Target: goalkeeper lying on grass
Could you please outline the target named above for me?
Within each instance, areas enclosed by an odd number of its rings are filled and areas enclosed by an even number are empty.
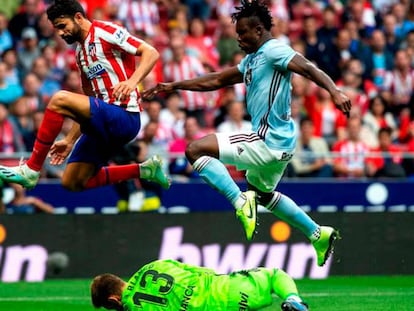
[[[102,274],[95,277],[91,285],[91,296],[93,305],[97,308],[103,307],[107,309],[122,311],[173,310],[256,310],[272,304],[272,293],[282,299],[281,310],[288,311],[308,311],[307,305],[300,298],[294,280],[282,270],[276,269],[259,268],[239,271],[228,274],[216,274],[213,270],[197,266],[193,266],[172,260],[158,260],[145,265],[140,269],[126,282],[112,274]]]

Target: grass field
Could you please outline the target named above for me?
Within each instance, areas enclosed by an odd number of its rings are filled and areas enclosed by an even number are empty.
[[[302,295],[310,306],[310,310],[315,311],[408,311],[414,310],[414,276],[388,276],[384,277],[331,277],[325,280],[298,280],[297,285]],[[0,310],[9,311],[69,311],[94,310],[90,303],[89,294],[89,286],[90,280],[51,280],[40,283],[0,283]],[[277,300],[273,306],[265,309],[266,311],[273,310],[279,310],[280,301]]]

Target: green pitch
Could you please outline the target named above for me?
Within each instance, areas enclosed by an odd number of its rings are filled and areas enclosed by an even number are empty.
[[[298,280],[297,285],[304,299],[310,304],[310,311],[414,311],[414,276],[388,276],[386,277],[334,277],[324,280]],[[0,310],[37,311],[73,311],[94,310],[90,303],[89,296],[89,286],[90,280],[51,280],[41,283],[0,283]],[[276,307],[266,308],[266,311],[279,310],[280,301],[275,300]]]

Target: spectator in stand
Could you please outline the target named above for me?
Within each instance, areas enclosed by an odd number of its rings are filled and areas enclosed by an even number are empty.
[[[406,50],[398,50],[395,56],[395,68],[391,71],[387,71],[385,75],[384,82],[381,94],[387,102],[390,110],[396,118],[399,118],[401,111],[409,107],[410,99],[413,93],[414,83],[414,71],[411,67],[411,61]]]
[[[363,75],[364,71],[363,67],[366,66],[359,59],[351,58],[343,70],[348,71],[354,74],[356,79],[351,84],[351,86],[357,89],[365,95],[368,100],[378,95],[379,90],[369,77],[364,77]],[[341,83],[338,81],[339,85]]]
[[[53,79],[51,73],[51,69],[48,65],[46,58],[42,56],[40,56],[34,60],[32,68],[32,72],[39,78],[40,84],[39,92],[41,96],[44,103],[47,104],[50,98],[57,92],[62,88],[61,84],[57,81]]]
[[[410,57],[411,62],[411,66],[413,69],[414,65],[414,30],[413,30],[409,32],[408,33],[404,41],[403,40],[400,46],[402,50],[403,49],[407,50],[408,53]]]
[[[371,99],[369,103],[369,108],[367,112],[363,116],[363,122],[367,128],[371,129],[370,130],[376,138],[376,142],[380,128],[387,128],[391,129],[392,133],[392,138],[393,140],[397,139],[398,135],[398,129],[393,115],[387,109],[387,105],[384,99],[379,95]]]
[[[393,69],[394,63],[394,56],[391,51],[388,50],[386,44],[386,39],[384,33],[378,29],[373,31],[370,40],[370,49],[369,62],[364,65],[367,66],[367,70],[372,80],[378,88],[382,88],[384,83],[385,73]]]
[[[78,93],[84,93],[82,92],[81,83],[81,79],[78,72],[79,71],[71,70],[66,73],[66,74],[63,80],[63,89],[71,92]]]
[[[395,4],[394,4],[391,11],[394,16],[395,16],[396,20],[396,25],[395,32],[398,39],[399,41],[404,40],[405,37],[409,31],[414,30],[414,22],[410,20],[407,19],[407,9],[408,9],[404,3],[400,2]]]
[[[342,16],[344,24],[350,21],[352,21],[356,23],[357,30],[362,38],[368,38],[376,26],[375,13],[369,1],[363,0],[351,0],[347,1],[347,5]]]
[[[218,39],[216,44],[217,50],[219,54],[219,66],[223,67],[229,64],[234,53],[241,51],[238,44],[237,37],[235,29],[235,25],[231,21],[231,17],[227,16],[222,16],[219,21]]]
[[[188,144],[200,138],[205,135],[201,130],[197,120],[195,117],[186,117],[184,124],[184,136],[176,139],[171,142],[168,149],[171,156],[169,163],[169,170],[170,174],[183,177],[190,178],[198,178],[199,176],[185,156],[185,151]]]
[[[321,44],[317,35],[317,21],[313,15],[304,17],[303,22],[303,32],[300,39],[304,42],[305,46],[305,51],[304,55],[310,60],[318,64],[320,60],[322,49],[327,48]]]
[[[13,84],[7,81],[6,77],[7,71],[7,66],[4,62],[0,61],[0,103],[4,104],[7,106],[11,105],[14,102],[21,96],[23,95],[23,90],[20,84]]]
[[[315,135],[325,139],[329,146],[332,146],[337,141],[338,137],[344,137],[343,132],[345,131],[346,123],[346,117],[337,110],[328,92],[321,88],[318,88],[316,96],[308,96],[305,101],[305,107],[307,112],[315,127]]]
[[[18,99],[20,100],[25,101],[33,112],[37,110],[43,110],[46,106],[41,95],[39,91],[41,86],[41,82],[37,76],[33,73],[28,73],[25,77],[23,81],[23,88],[24,92],[23,96]]]
[[[335,143],[331,150],[335,153],[335,157],[333,165],[333,169],[336,176],[341,177],[356,178],[366,176],[365,171],[365,159],[369,149],[367,145],[361,141],[360,135],[362,123],[361,118],[358,116],[352,115],[348,120],[346,138]]]
[[[37,197],[33,196],[26,196],[26,190],[20,185],[14,184],[10,184],[14,191],[14,197],[11,202],[6,205],[7,212],[13,214],[29,214],[42,213],[53,214],[55,208],[50,204]]]
[[[367,176],[379,178],[380,177],[387,177],[402,178],[407,176],[402,165],[403,158],[402,149],[401,147],[392,143],[392,136],[393,130],[388,127],[382,127],[378,132],[378,136],[379,146],[376,148],[372,148],[370,151],[376,155],[369,156],[366,161],[366,170]]]
[[[348,20],[344,25],[343,29],[348,30],[350,35],[351,41],[349,48],[349,52],[350,50],[352,56],[351,59],[356,58],[360,60],[364,65],[362,68],[363,70],[363,78],[370,78],[370,72],[368,72],[368,68],[365,64],[369,64],[369,58],[370,54],[369,51],[369,47],[367,43],[368,38],[362,37],[359,31],[357,22],[353,20]],[[348,64],[345,62],[345,66]]]
[[[123,23],[129,31],[133,34],[140,32],[144,34],[149,37],[155,37],[161,35],[161,30],[159,27],[159,21],[160,23],[158,7],[155,1],[148,0],[125,0],[120,2],[117,14],[117,19]]]
[[[244,102],[235,100],[230,102],[226,104],[227,115],[222,123],[217,126],[217,132],[227,133],[234,132],[246,132],[251,130],[251,122],[245,120],[246,113],[245,104]]]
[[[352,92],[353,98],[353,105],[357,107],[364,113],[368,110],[369,102],[368,93],[363,86],[364,86],[365,82],[370,80],[363,80],[362,75],[349,69],[345,69],[342,73],[342,79],[338,81],[337,85],[342,88]],[[376,93],[377,95],[375,86],[370,81],[370,85],[373,86],[373,91],[375,97]]]
[[[42,8],[42,0],[23,0],[20,10],[10,19],[9,23],[8,28],[13,37],[14,41],[16,42],[22,39],[23,30],[28,27],[32,29],[37,33],[38,29],[38,23],[40,15]]]
[[[194,78],[205,74],[205,70],[200,60],[195,57],[186,54],[185,47],[185,40],[181,37],[178,36],[170,40],[170,46],[172,53],[172,58],[170,61],[164,62],[163,71],[165,81],[169,82],[174,81],[179,81]],[[180,95],[182,98],[182,109],[185,111],[187,116],[195,116],[202,127],[204,127],[206,123],[204,112],[204,109],[207,108],[206,97],[205,93],[186,91],[180,91]]]
[[[8,83],[21,85],[20,80],[20,72],[17,66],[17,53],[15,49],[9,49],[5,51],[4,51],[2,55],[1,56],[2,60],[6,65],[6,78],[5,78]]]
[[[210,1],[208,0],[183,0],[182,3],[184,3],[188,8],[188,14],[190,19],[197,18],[199,18],[203,20],[207,20],[211,15],[211,10]]]
[[[317,27],[319,28],[322,23],[322,10],[315,1],[309,0],[305,0],[301,1],[297,1],[290,5],[291,13],[291,20],[289,23],[289,37],[291,41],[296,41],[300,36],[303,31],[303,21],[305,17],[309,16],[313,16],[318,23]]]
[[[18,130],[22,137],[25,146],[25,150],[31,150],[33,146],[34,138],[35,138],[33,133],[35,129],[33,119],[33,112],[27,101],[22,98],[20,98],[9,107],[10,119]]]
[[[142,117],[141,126],[144,127],[148,127],[146,133],[142,132],[138,133],[138,138],[142,138],[143,136],[147,135],[146,140],[150,144],[148,153],[150,157],[157,154],[163,158],[163,162],[166,166],[168,162],[168,156],[167,152],[169,143],[173,140],[172,130],[168,125],[161,122],[160,117],[160,113],[162,108],[162,104],[160,98],[154,98],[147,102],[146,105],[145,113],[142,113],[141,119]]]
[[[39,17],[38,26],[38,30],[39,44],[42,48],[48,45],[50,45],[54,44],[54,36],[55,38],[53,27],[47,17],[47,13],[43,12]]]
[[[334,45],[330,46],[325,52],[324,57],[321,58],[318,64],[322,70],[324,70],[334,81],[338,80],[341,76],[341,72],[344,67],[349,60],[354,57],[357,58],[357,55],[353,54],[351,50],[351,35],[347,29],[339,29],[337,36],[334,40]]]
[[[397,37],[396,32],[396,17],[391,13],[387,13],[383,18],[383,26],[381,30],[382,30],[385,36],[386,40],[386,46],[389,51],[393,54],[395,54],[399,48],[401,40],[401,39]]]
[[[274,27],[271,28],[271,33],[274,38],[277,39],[282,42],[289,45],[291,43],[289,38],[288,35],[288,20],[286,17],[274,16],[273,15],[273,19]]]
[[[21,76],[20,78],[22,79],[31,71],[33,64],[34,60],[41,55],[41,51],[38,45],[38,38],[36,32],[34,28],[24,28],[22,32],[22,38],[21,45],[18,49],[17,58]]]
[[[11,34],[7,28],[8,26],[8,19],[6,15],[6,14],[1,11],[0,12],[0,53],[1,55],[4,51],[13,47],[13,39]]]
[[[314,128],[312,120],[308,118],[303,118],[300,122],[300,133],[296,148],[296,154],[293,158],[291,163],[295,177],[332,177],[333,175],[332,164],[329,158],[329,149],[328,145],[324,139],[314,135]]]
[[[322,52],[333,45],[338,32],[338,26],[339,12],[333,5],[329,5],[324,8],[322,18],[322,25],[318,28],[317,33],[318,38],[321,43],[321,50]]]
[[[175,139],[184,136],[184,130],[185,114],[180,108],[182,99],[178,92],[173,92],[166,95],[165,104],[165,108],[161,109],[159,118],[160,122],[166,126],[166,127],[171,129],[173,138]]]
[[[6,106],[1,104],[0,105],[0,152],[4,153],[8,155],[13,155],[13,153],[26,151],[22,137],[20,133],[15,125],[11,120]]]
[[[49,72],[48,77],[60,83],[62,83],[68,71],[75,70],[70,68],[66,67],[66,61],[58,57],[55,48],[55,44],[52,45],[48,45],[44,46],[41,50],[41,55],[45,58]]]
[[[217,68],[218,65],[219,55],[214,42],[212,36],[206,33],[206,27],[205,23],[202,19],[198,18],[194,18],[190,21],[189,28],[189,32],[185,39],[185,45],[190,54],[196,57],[204,64],[208,64],[214,68]]]

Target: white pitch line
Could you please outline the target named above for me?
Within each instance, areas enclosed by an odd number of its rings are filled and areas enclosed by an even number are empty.
[[[75,296],[50,296],[48,297],[0,297],[0,302],[22,302],[31,301],[36,302],[59,301],[81,301],[79,302],[89,301],[90,299],[89,297]],[[382,296],[382,297],[387,296],[406,296],[408,292],[399,292],[376,292],[354,293],[334,293],[328,292],[310,293],[302,292],[300,296],[309,297],[330,297],[334,296],[338,297],[345,296],[364,297],[365,296],[369,297]]]

